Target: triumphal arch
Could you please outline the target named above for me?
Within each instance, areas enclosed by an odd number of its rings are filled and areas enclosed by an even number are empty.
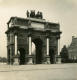
[[[27,11],[27,18],[13,17],[11,17],[7,24],[8,26],[8,30],[6,31],[7,37],[7,54],[8,64],[18,64],[22,65],[27,64],[51,64],[56,63],[56,57],[58,54],[58,41],[60,38],[61,30],[60,32],[60,27],[59,23],[57,23],[49,22],[44,19],[43,20],[43,16],[42,12],[40,12],[38,11],[35,15],[35,11],[30,11],[32,12]],[[31,46],[34,44],[36,46],[35,47],[33,51],[32,53],[32,49],[34,46]]]

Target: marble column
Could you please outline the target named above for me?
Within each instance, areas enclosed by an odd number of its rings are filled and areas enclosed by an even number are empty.
[[[60,54],[60,39],[58,39],[58,44],[57,49],[58,47],[58,52],[57,56],[56,63],[61,63],[61,57],[59,56]]]
[[[47,55],[46,53],[47,57],[47,64],[50,64],[50,60],[49,51],[49,38],[47,37],[46,41],[47,45],[46,43],[47,47]]]
[[[58,39],[58,55],[60,55],[60,39]]]
[[[31,55],[32,49],[31,50],[32,47],[31,36],[29,36],[29,55]]]
[[[17,35],[15,35],[15,55],[17,55]]]
[[[47,38],[47,54],[49,57],[49,38]]]
[[[14,65],[18,65],[19,64],[19,60],[17,54],[18,56],[17,51],[18,53],[17,46],[17,35],[15,35],[15,44],[14,42],[15,46],[15,50],[14,61]]]
[[[29,53],[28,60],[29,58],[28,64],[33,64],[32,59],[32,42],[31,37],[30,35],[28,39],[29,41]]]

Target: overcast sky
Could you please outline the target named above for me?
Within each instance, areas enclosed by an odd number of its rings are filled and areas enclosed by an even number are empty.
[[[26,10],[34,10],[38,11],[38,10],[43,12],[43,14],[44,18],[48,21],[55,22],[55,21],[60,23],[60,28],[62,32],[60,43],[60,48],[62,48],[64,44],[68,46],[71,42],[72,36],[77,36],[77,0],[0,0],[0,56],[5,56],[6,58],[7,52],[6,54],[7,50],[6,47],[7,45],[5,32],[7,29],[7,24],[6,24],[10,18],[11,16],[15,16],[22,17],[26,18]]]

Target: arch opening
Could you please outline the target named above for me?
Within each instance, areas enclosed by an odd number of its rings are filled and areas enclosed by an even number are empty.
[[[42,40],[38,38],[39,39],[34,39],[33,42],[35,46],[35,48],[33,56],[34,60],[33,58],[33,63],[37,64],[41,64],[42,62],[43,55],[42,54],[42,44],[43,44]]]
[[[19,53],[19,63],[20,65],[24,65],[25,63],[25,53],[26,55],[25,50],[24,48],[20,48],[19,51],[18,55]]]
[[[10,64],[10,48],[8,51],[8,64]]]
[[[50,62],[52,64],[54,64],[55,54],[55,53],[54,49],[49,49],[49,50]]]

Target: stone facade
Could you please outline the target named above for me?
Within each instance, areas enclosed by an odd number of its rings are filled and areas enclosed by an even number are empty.
[[[72,37],[72,41],[69,47],[68,47],[69,59],[76,60],[77,58],[77,38],[73,36]]]
[[[59,23],[56,23],[48,22],[44,19],[30,18],[31,17],[23,18],[15,17],[11,17],[8,23],[7,22],[8,28],[7,32],[6,30],[7,38],[7,52],[8,64],[16,64],[14,63],[18,64],[17,63],[22,65],[23,64],[41,64],[48,63],[48,64],[52,63],[56,63],[56,57],[58,54],[58,39],[60,39],[60,34],[61,34],[60,30],[60,26]],[[34,43],[36,47],[36,51],[34,55],[32,55],[31,48],[32,48],[31,44],[32,46],[32,41]]]

